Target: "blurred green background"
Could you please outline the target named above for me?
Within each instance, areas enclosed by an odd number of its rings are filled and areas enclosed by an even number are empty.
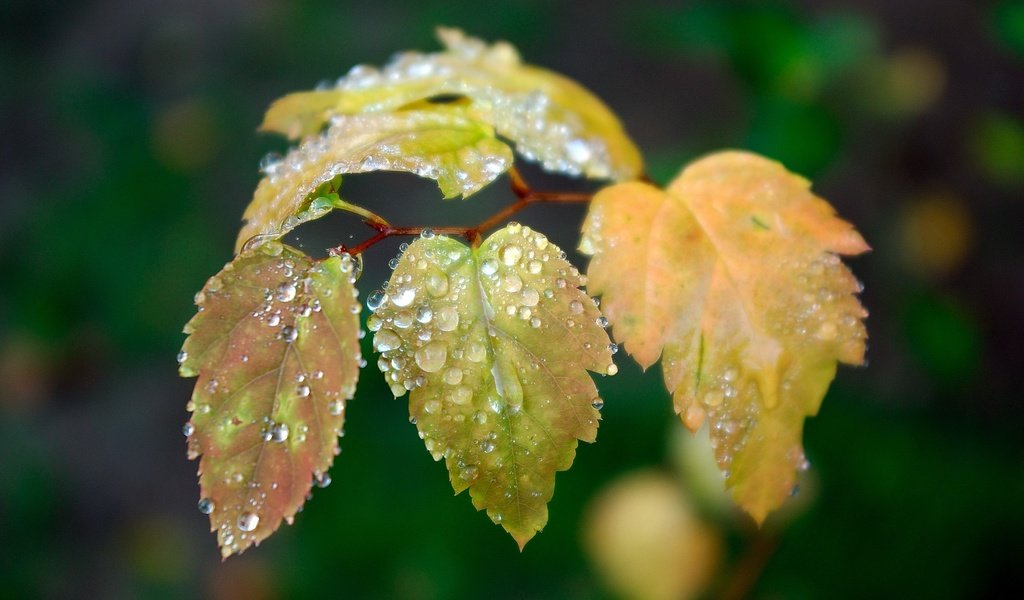
[[[892,0],[759,2],[467,2],[459,0],[356,4],[326,1],[5,0],[0,6],[0,597],[162,598],[189,597],[583,598],[654,594],[616,579],[613,553],[634,543],[600,529],[622,476],[643,468],[665,486],[635,486],[644,502],[667,489],[665,512],[681,511],[679,534],[631,553],[649,565],[694,551],[709,562],[703,581],[668,592],[775,598],[1024,596],[1024,408],[1021,401],[1024,313],[1024,3],[1017,1]],[[866,285],[870,367],[841,369],[818,417],[807,421],[805,437],[812,478],[790,508],[760,533],[722,504],[700,469],[685,468],[700,448],[685,444],[656,370],[645,376],[621,354],[619,376],[598,381],[607,400],[598,444],[582,446],[572,470],[559,475],[549,526],[520,555],[513,541],[461,496],[453,498],[443,466],[432,461],[408,421],[404,400],[393,401],[375,370],[364,371],[328,489],[318,490],[300,517],[259,548],[221,564],[206,518],[197,511],[198,487],[180,430],[192,381],[177,378],[175,358],[196,289],[229,258],[241,213],[257,182],[260,156],[287,148],[283,141],[254,133],[264,108],[276,97],[341,75],[356,63],[380,64],[400,49],[434,50],[437,23],[517,45],[525,59],[573,76],[607,101],[645,151],[652,177],[665,183],[688,160],[716,149],[734,146],[764,153],[814,180],[815,189],[861,230],[875,251],[850,263]],[[433,184],[405,174],[354,176],[346,195],[404,223],[471,224],[509,200],[501,184],[469,202],[440,203]],[[534,207],[520,216],[570,250],[583,215],[580,207]],[[295,242],[310,252],[366,235],[356,221],[341,215],[304,229]],[[382,282],[396,242],[368,255],[362,295]],[[592,189],[590,185],[533,171],[526,174],[544,188]],[[625,532],[655,513],[625,503]]]

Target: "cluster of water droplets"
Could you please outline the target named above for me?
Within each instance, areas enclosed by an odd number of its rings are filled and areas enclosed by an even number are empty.
[[[314,419],[306,409],[294,409],[297,402],[312,402],[316,428],[327,428],[336,436],[343,435],[345,403],[355,394],[354,376],[350,381],[335,372],[340,357],[334,351],[314,350],[306,355],[306,362],[289,361],[289,347],[301,341],[301,335],[316,335],[321,327],[342,328],[342,324],[333,322],[339,315],[357,328],[360,306],[354,286],[334,286],[337,277],[354,284],[359,264],[347,254],[318,263],[284,249],[280,242],[270,241],[261,246],[254,256],[243,257],[210,280],[198,299],[201,308],[210,307],[212,318],[223,318],[223,306],[251,305],[255,299],[260,303],[241,318],[252,326],[224,322],[234,332],[247,332],[245,342],[228,337],[220,361],[201,377],[195,397],[188,407],[194,417],[181,430],[188,440],[190,458],[196,458],[202,450],[196,425],[206,428],[202,443],[227,448],[249,428],[255,428],[261,441],[272,451],[295,452],[312,435],[325,436],[327,432],[311,428]],[[197,506],[201,512],[213,515],[223,552],[236,552],[255,540],[254,533],[261,521],[268,494],[282,493],[291,487],[260,481],[245,456],[205,466],[204,487],[219,489],[218,501],[204,497]],[[233,397],[232,384],[244,389],[253,378],[265,374],[268,367],[277,367],[287,374],[273,390],[277,395],[274,405],[282,407],[279,414],[250,417],[247,399],[228,403]],[[357,343],[338,350],[353,353],[355,361],[362,361]],[[316,484],[322,487],[330,480],[320,471],[314,474]],[[336,441],[331,448],[307,448],[309,452],[339,451]],[[241,499],[227,504],[222,496],[232,490],[229,497]],[[179,353],[179,362],[188,363],[188,351]],[[251,340],[254,331],[267,331]],[[330,303],[331,315],[323,304]]]

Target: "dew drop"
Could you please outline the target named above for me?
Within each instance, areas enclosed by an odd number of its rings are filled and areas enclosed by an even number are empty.
[[[422,305],[417,308],[415,317],[418,322],[423,324],[427,324],[431,321],[433,316],[433,312],[430,307],[425,305]]]
[[[570,301],[569,308],[570,312],[575,314],[579,314],[583,312],[583,306],[581,302],[577,300]]]
[[[259,523],[260,518],[257,514],[249,512],[244,512],[239,517],[237,523],[238,529],[244,532],[250,532],[256,529]]]
[[[426,288],[428,293],[434,297],[442,297],[448,292],[449,286],[449,281],[447,275],[441,272],[435,272],[428,275],[426,282]]]
[[[531,260],[528,265],[528,271],[532,274],[536,275],[541,273],[543,266],[541,262],[536,260]]]
[[[523,285],[522,279],[517,275],[513,273],[510,273],[503,278],[503,287],[507,292],[514,293],[522,289]]]
[[[287,440],[289,436],[289,428],[287,424],[283,423],[279,423],[274,425],[270,430],[271,440],[277,442],[283,442]]]
[[[375,290],[367,296],[366,303],[368,308],[372,311],[376,311],[380,307],[384,300],[385,294],[380,290]]]
[[[430,373],[436,372],[443,367],[447,359],[447,346],[444,342],[434,341],[426,344],[416,351],[414,357],[417,364],[423,371]]]
[[[295,342],[298,336],[298,332],[293,326],[287,325],[282,327],[280,335],[281,339],[288,343]]]
[[[603,316],[598,316],[595,321],[598,326],[602,328],[607,328],[609,324],[609,322],[607,318]]]
[[[477,363],[482,362],[486,357],[486,349],[482,344],[475,342],[471,342],[466,349],[466,357],[469,361]]]
[[[459,320],[459,314],[456,308],[450,305],[446,305],[439,309],[434,317],[435,323],[440,331],[447,332],[453,331],[458,326]]]
[[[618,367],[614,363],[609,365],[606,371],[607,375],[611,376],[615,375],[618,371]]]
[[[521,258],[523,253],[521,248],[517,245],[513,244],[509,244],[504,246],[499,250],[498,255],[501,261],[507,266],[514,266]]]
[[[483,261],[481,265],[480,269],[483,274],[488,276],[493,275],[497,272],[498,268],[498,262],[495,260],[490,258]]]
[[[425,228],[420,232],[420,237],[424,239],[431,239],[435,237],[435,234],[433,230],[429,228]]]
[[[410,287],[403,287],[398,288],[391,299],[392,303],[399,307],[407,307],[415,300],[416,292],[414,288]]]
[[[382,329],[375,334],[374,341],[375,349],[379,352],[384,352],[399,348],[401,344],[401,340],[397,334],[391,329]]]
[[[457,385],[462,382],[463,377],[463,373],[461,369],[457,367],[451,367],[446,371],[444,375],[444,380],[446,384],[453,385]]]
[[[291,302],[296,297],[297,289],[295,283],[289,281],[278,286],[276,295],[276,299],[281,302]]]
[[[186,351],[182,350],[177,355],[177,362],[180,364],[184,363],[187,359],[188,358],[188,354]]]
[[[591,404],[594,409],[599,410],[599,411],[603,409],[604,405],[604,401],[599,397],[598,397],[593,400]]]
[[[331,484],[332,480],[330,474],[325,472],[326,473],[321,473],[315,477],[314,481],[316,486],[320,488],[326,488]]]
[[[185,437],[191,437],[195,431],[195,427],[191,421],[184,423],[182,428],[182,432]]]
[[[306,385],[299,385],[296,391],[298,398],[304,398],[309,396],[311,392],[310,386]]]
[[[203,498],[198,501],[197,507],[200,512],[207,515],[211,514],[215,509],[215,504],[213,500],[209,498]]]
[[[539,303],[540,296],[539,292],[530,286],[522,291],[521,296],[522,303],[526,306],[535,306]]]

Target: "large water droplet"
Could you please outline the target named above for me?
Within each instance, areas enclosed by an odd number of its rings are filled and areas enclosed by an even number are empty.
[[[376,311],[380,307],[384,300],[385,294],[380,290],[375,290],[367,296],[366,303],[368,308],[372,311]]]
[[[289,428],[287,424],[283,423],[280,423],[273,426],[270,431],[272,441],[279,442],[283,442],[287,440],[289,436]]]
[[[521,248],[517,245],[513,244],[508,244],[501,248],[498,253],[499,259],[507,266],[514,266],[521,258],[523,253]]]
[[[393,330],[384,328],[377,332],[374,338],[374,343],[375,349],[379,352],[384,352],[395,349],[400,347],[401,343],[401,339],[399,337]]]
[[[291,302],[296,297],[297,289],[295,283],[289,281],[278,286],[276,296],[277,300],[281,302]]]
[[[430,307],[425,305],[422,305],[417,308],[416,313],[416,320],[421,323],[426,324],[431,321],[433,316],[433,312]]]
[[[424,371],[430,373],[436,372],[444,366],[447,358],[447,345],[439,341],[434,341],[426,344],[417,350],[414,355],[417,365]]]
[[[483,261],[481,265],[480,269],[483,274],[488,276],[493,275],[497,272],[498,266],[498,262],[495,260],[490,258]]]
[[[238,529],[244,532],[250,532],[256,529],[259,523],[260,519],[259,515],[249,512],[244,512],[239,517],[237,523]]]
[[[426,279],[426,288],[428,293],[434,297],[442,297],[448,292],[449,286],[449,281],[447,275],[442,272],[435,272],[428,275]]]
[[[452,367],[447,370],[444,375],[444,380],[446,384],[453,385],[457,385],[462,382],[463,376],[463,372],[460,368],[456,367]]]
[[[444,332],[448,332],[452,331],[458,326],[459,320],[459,314],[457,310],[454,306],[447,305],[440,308],[434,317],[434,321],[439,329]]]
[[[291,343],[297,340],[298,335],[298,331],[292,325],[287,325],[282,327],[280,335],[281,339],[287,343]]]
[[[212,513],[215,509],[215,504],[213,500],[209,498],[203,498],[198,501],[197,507],[200,512],[208,515]]]
[[[416,294],[415,289],[411,287],[401,286],[395,292],[391,299],[392,303],[399,307],[405,307],[410,305],[415,300]]]

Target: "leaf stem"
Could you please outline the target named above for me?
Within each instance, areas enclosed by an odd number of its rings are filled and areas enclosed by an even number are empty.
[[[510,186],[516,200],[473,227],[431,226],[392,226],[385,219],[367,211],[365,224],[377,231],[372,236],[353,246],[340,245],[327,250],[330,255],[348,254],[354,256],[361,254],[379,242],[390,237],[420,235],[426,230],[430,230],[437,234],[451,235],[465,238],[474,248],[481,243],[483,234],[497,226],[513,215],[530,205],[536,203],[585,203],[590,201],[594,195],[589,193],[538,191],[531,188],[516,168],[509,169]]]

